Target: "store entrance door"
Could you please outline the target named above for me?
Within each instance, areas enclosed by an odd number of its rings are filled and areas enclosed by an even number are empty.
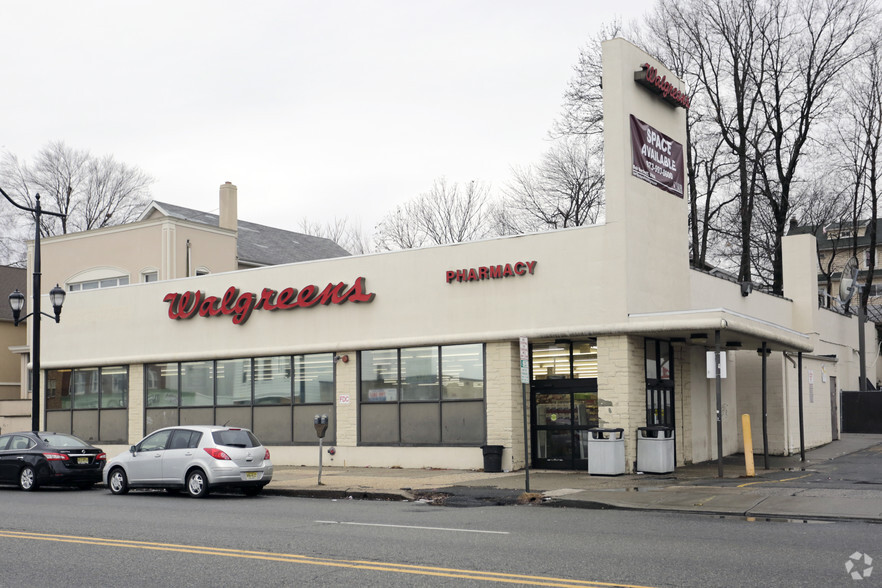
[[[550,469],[587,469],[587,457],[588,429],[597,426],[597,379],[584,379],[534,380],[531,387],[532,443],[532,463],[534,467]]]

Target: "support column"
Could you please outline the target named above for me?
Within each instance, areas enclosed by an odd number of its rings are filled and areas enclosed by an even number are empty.
[[[644,341],[642,337],[628,336],[601,336],[597,338],[598,360],[598,409],[599,426],[603,428],[624,428],[626,471],[634,473],[636,459],[636,428],[646,424],[646,393]]]
[[[524,468],[523,407],[519,364],[520,358],[518,341],[504,341],[487,343],[485,359],[486,379],[486,439],[488,445],[500,445],[504,447],[501,466],[505,472]]]

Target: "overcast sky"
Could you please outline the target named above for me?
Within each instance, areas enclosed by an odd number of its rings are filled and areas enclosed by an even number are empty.
[[[320,222],[348,216],[370,232],[379,219],[398,204],[429,189],[437,177],[453,182],[486,181],[497,191],[509,180],[511,167],[536,164],[548,146],[548,136],[581,48],[604,21],[638,19],[651,8],[651,0],[493,1],[411,1],[240,2],[43,0],[35,2],[4,2],[0,8],[2,83],[0,148],[29,161],[49,141],[60,140],[98,156],[109,155],[152,174],[154,199],[208,211],[216,211],[219,185],[228,180],[239,186],[239,218],[294,230],[304,217]]]

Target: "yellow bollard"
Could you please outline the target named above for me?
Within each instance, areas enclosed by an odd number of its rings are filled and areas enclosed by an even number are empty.
[[[742,422],[743,440],[745,460],[746,476],[749,477],[754,477],[755,473],[752,443],[752,438],[749,414],[742,414]]]

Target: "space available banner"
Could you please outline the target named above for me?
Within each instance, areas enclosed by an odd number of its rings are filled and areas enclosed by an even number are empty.
[[[630,115],[632,158],[632,175],[679,197],[683,198],[684,170],[683,148],[681,144],[668,137],[634,116]]]

